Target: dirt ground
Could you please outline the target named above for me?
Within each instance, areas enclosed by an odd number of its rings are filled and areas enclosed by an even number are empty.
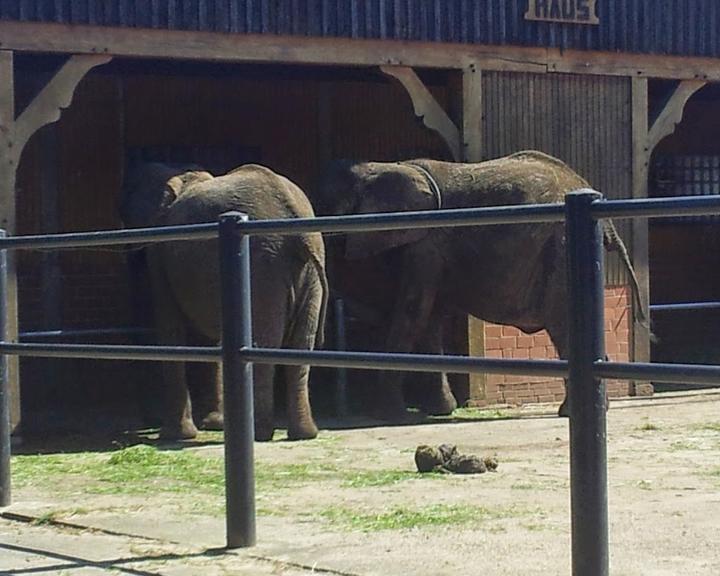
[[[285,574],[289,576],[317,573],[353,575],[558,575],[570,573],[568,423],[552,415],[555,407],[545,405],[509,411],[482,413],[475,418],[398,427],[369,427],[323,430],[317,440],[299,443],[278,440],[255,446],[258,469],[258,547],[226,553],[222,493],[144,492],[89,492],[82,475],[67,481],[60,478],[50,485],[26,479],[14,488],[14,504],[4,510],[0,525],[0,574]],[[712,575],[720,573],[720,392],[702,393],[614,401],[608,414],[611,573],[618,576]],[[455,443],[462,453],[498,456],[498,472],[478,475],[417,475],[412,456],[417,445]],[[222,446],[214,439],[182,449],[215,464],[222,455]]]

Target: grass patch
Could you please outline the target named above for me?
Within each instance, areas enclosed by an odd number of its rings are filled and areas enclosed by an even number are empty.
[[[195,455],[192,451],[159,450],[151,446],[141,444],[110,453],[85,453],[42,455],[21,455],[13,457],[13,479],[19,487],[35,486],[40,488],[63,489],[71,490],[81,484],[84,492],[98,494],[140,494],[161,492],[180,493],[198,493],[207,495],[222,496],[224,489],[224,464],[221,457]],[[334,476],[338,473],[336,466],[320,463],[273,465],[257,463],[255,471],[258,492],[272,490]]]
[[[46,525],[54,523],[59,515],[59,511],[49,511],[42,514],[33,520],[32,524],[41,526],[42,525]]]
[[[509,412],[499,409],[483,409],[471,407],[463,407],[455,409],[449,416],[434,416],[430,419],[442,420],[461,421],[473,421],[496,420],[512,419],[513,417]]]
[[[33,487],[67,493],[80,490],[89,494],[117,494],[138,495],[156,493],[195,494],[220,498],[224,493],[224,463],[221,457],[180,450],[160,450],[148,445],[141,444],[108,453],[83,453],[40,455],[19,455],[13,457],[13,479],[18,487]],[[442,474],[421,475],[411,470],[350,470],[328,461],[311,461],[297,464],[271,464],[256,462],[255,470],[257,493],[261,495],[320,481],[338,482],[342,487],[357,488],[388,486],[423,476],[437,478]],[[211,504],[214,514],[216,506]]]
[[[375,487],[393,485],[405,481],[413,479],[435,478],[446,477],[447,475],[439,473],[421,474],[417,472],[404,470],[378,470],[376,471],[367,471],[349,472],[348,477],[343,480],[342,486],[347,487],[356,488]]]
[[[720,433],[720,422],[707,422],[709,423],[704,423],[694,426],[695,429],[698,430],[708,431]]]
[[[700,447],[695,443],[685,440],[678,440],[680,441],[675,441],[671,443],[669,447],[671,451],[675,451],[696,450]]]
[[[351,509],[331,507],[320,512],[320,516],[332,524],[338,525],[346,529],[365,532],[372,532],[390,530],[407,530],[441,526],[478,524],[490,520],[496,520],[521,514],[516,509],[500,510],[493,510],[483,507],[464,505],[434,505],[420,508],[396,507],[388,511],[374,512],[361,512]]]
[[[641,431],[657,431],[661,429],[656,425],[650,422],[645,422],[640,426],[636,428],[636,430]]]

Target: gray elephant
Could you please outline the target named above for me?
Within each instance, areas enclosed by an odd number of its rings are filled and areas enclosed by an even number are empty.
[[[479,227],[423,229],[347,234],[335,272],[346,277],[333,280],[339,291],[382,310],[390,318],[384,348],[388,352],[442,353],[442,321],[449,312],[462,312],[493,323],[515,326],[530,334],[546,328],[561,358],[566,356],[568,345],[566,267],[563,223],[542,223]],[[385,163],[378,162],[336,163],[326,174],[319,195],[320,213],[327,214],[391,212],[562,202],[567,192],[589,187],[588,183],[560,160],[537,151],[526,151],[486,162],[466,164],[426,160]],[[403,373],[383,372],[380,377],[381,415],[394,420],[405,415],[406,402],[401,385]],[[444,375],[422,375],[434,379],[425,402],[431,406],[430,413],[448,413],[456,404]],[[619,250],[636,284],[628,253],[610,222],[606,231],[606,242]],[[355,270],[376,268],[375,280],[365,296]],[[567,413],[564,402],[560,413]]]
[[[313,209],[303,191],[289,180],[262,166],[248,164],[216,178],[207,172],[155,163],[142,163],[130,167],[126,176],[121,213],[125,225],[131,227],[186,224],[217,221],[220,214],[229,211],[243,211],[253,219],[300,218],[314,217]],[[307,233],[290,236],[266,235],[251,238],[253,326],[254,341],[258,346],[312,349],[321,342],[328,296],[324,244],[320,234]],[[153,296],[154,320],[160,343],[170,345],[217,345],[221,338],[221,323],[217,240],[161,243],[147,247],[147,262]],[[189,364],[187,374],[183,363],[163,363],[164,388],[162,437],[172,439],[194,438],[198,432],[195,422],[208,429],[222,429],[223,423],[221,374],[217,364]],[[288,436],[292,439],[314,438],[317,432],[309,401],[308,382],[309,366],[283,367],[287,393]],[[257,364],[254,369],[255,440],[270,440],[274,431],[274,366]],[[188,384],[194,397],[191,405]]]

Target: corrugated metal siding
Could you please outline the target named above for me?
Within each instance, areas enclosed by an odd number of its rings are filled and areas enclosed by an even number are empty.
[[[524,149],[537,149],[562,159],[590,182],[591,186],[610,198],[626,198],[631,196],[632,186],[631,97],[629,80],[624,78],[578,76],[558,74],[547,75],[488,72],[483,75],[484,111],[483,147],[485,158],[493,158]],[[616,285],[625,283],[625,271],[615,255],[610,255],[607,261],[607,282]],[[629,247],[629,225],[619,221],[616,225]]]
[[[720,56],[720,6],[717,0],[598,0],[596,9],[601,24],[594,26],[525,21],[526,0],[145,0],[1,0],[0,18],[16,20],[49,21],[79,24],[227,32],[429,41],[508,45],[518,45],[701,56]]]

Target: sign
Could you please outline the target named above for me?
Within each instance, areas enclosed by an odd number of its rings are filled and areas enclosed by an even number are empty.
[[[599,20],[595,12],[595,8],[596,0],[528,0],[528,7],[525,17],[526,20],[544,21],[579,24],[599,24]]]

